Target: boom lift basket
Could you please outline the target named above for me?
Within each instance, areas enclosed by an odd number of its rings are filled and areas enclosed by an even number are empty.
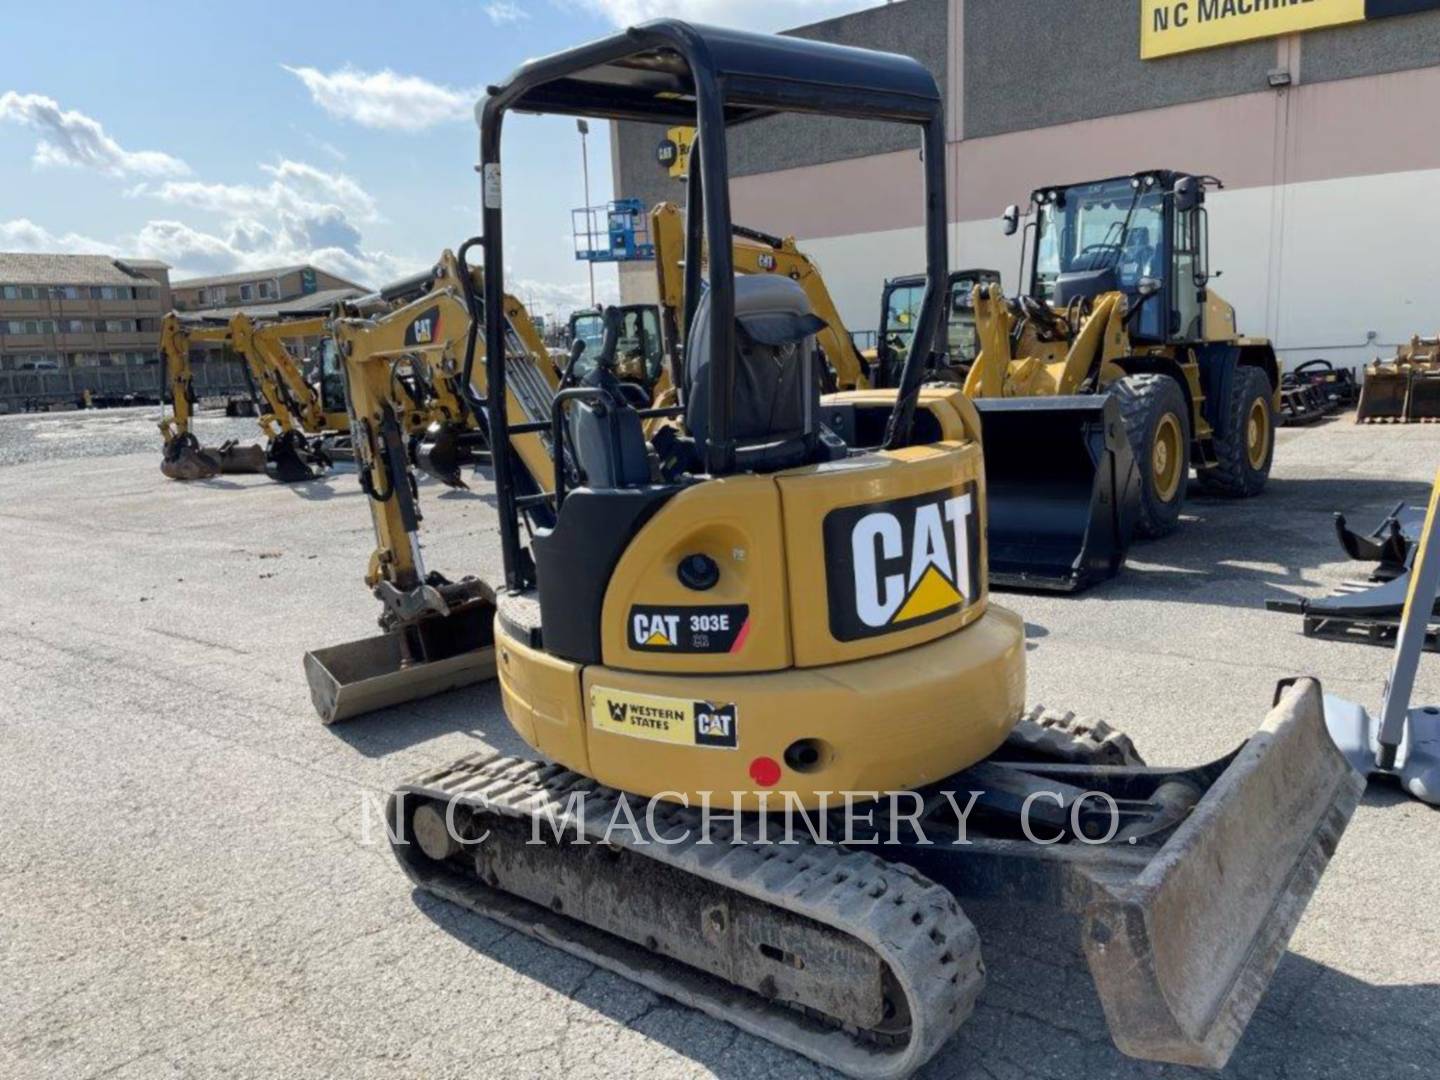
[[[993,584],[1017,589],[1074,592],[1118,574],[1133,537],[1139,510],[1139,478],[1118,405],[1108,394],[1079,396],[976,399],[984,438],[988,510],[989,575]]]

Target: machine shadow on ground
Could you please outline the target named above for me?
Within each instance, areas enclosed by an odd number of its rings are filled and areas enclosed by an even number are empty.
[[[533,751],[515,734],[501,707],[498,683],[492,680],[370,713],[332,725],[329,730],[334,736],[367,758],[380,759],[395,753],[445,736],[458,734],[475,741],[477,749],[492,748],[500,753],[514,756],[533,755]]]
[[[1440,1068],[1435,1019],[1440,1013],[1440,984],[1375,986],[1288,952],[1230,1063],[1221,1072],[1145,1062],[1126,1057],[1113,1044],[1071,920],[1054,920],[1037,908],[1029,921],[1026,910],[981,903],[966,908],[980,932],[988,979],[973,1016],[945,1048],[916,1075],[927,1080],[995,1080],[1012,1077],[1016,1080],[1259,1080],[1281,1076],[1303,1076],[1319,1080],[1388,1080],[1435,1074]],[[771,1075],[807,1075],[814,1066],[803,1059],[616,976],[607,976],[626,991],[602,994],[580,993],[589,983],[590,966],[534,940],[417,889],[411,899],[432,923],[470,949],[687,1057],[720,1080],[753,1078],[758,1060],[764,1062]],[[685,1022],[654,1023],[657,1008],[687,1016]],[[1296,1023],[1312,1033],[1314,1038],[1295,1040]],[[697,1037],[697,1026],[716,1032],[715,1038]]]

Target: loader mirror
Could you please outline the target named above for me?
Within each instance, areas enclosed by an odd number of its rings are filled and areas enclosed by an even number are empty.
[[[1203,190],[1198,180],[1192,176],[1184,176],[1177,181],[1174,188],[1175,206],[1176,211],[1183,213],[1194,209],[1200,204],[1203,198]]]
[[[1162,283],[1158,278],[1147,276],[1139,279],[1137,287],[1137,291],[1142,298],[1147,298],[1154,295],[1160,291]]]
[[[1007,207],[1002,216],[1004,235],[1011,236],[1018,230],[1020,213],[1018,205],[1012,204]]]

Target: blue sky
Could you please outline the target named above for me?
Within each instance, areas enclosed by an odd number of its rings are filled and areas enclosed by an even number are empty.
[[[776,31],[871,5],[872,0],[445,0],[414,7],[361,0],[208,5],[203,2],[69,3],[5,4],[5,58],[0,79],[0,250],[91,251],[164,259],[182,276],[309,261],[373,286],[421,267],[477,230],[476,132],[471,109],[481,89],[531,56],[562,49],[661,14]],[[572,118],[515,117],[506,127],[507,264],[511,288],[541,311],[565,310],[588,299],[585,267],[572,258],[569,209],[583,205],[579,138]],[[593,123],[589,143],[592,203],[611,194],[607,126]],[[614,291],[613,271],[596,275],[602,294]]]

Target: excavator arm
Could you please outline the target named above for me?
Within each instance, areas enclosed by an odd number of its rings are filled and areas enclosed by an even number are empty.
[[[733,226],[732,260],[736,274],[777,273],[795,280],[805,292],[813,313],[827,325],[815,336],[834,372],[835,389],[840,391],[870,389],[869,368],[849,334],[816,264],[797,247],[793,237],[782,238],[740,226]],[[683,272],[684,228],[683,211],[673,203],[661,202],[651,211],[651,235],[655,246],[660,300],[671,342],[678,338],[683,309]]]

